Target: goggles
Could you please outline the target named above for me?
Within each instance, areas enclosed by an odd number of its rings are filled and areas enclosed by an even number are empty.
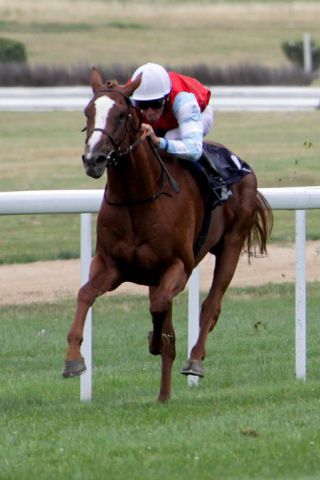
[[[137,100],[135,100],[135,106],[141,110],[146,110],[150,108],[155,110],[163,107],[165,103],[165,98],[160,98],[162,99],[150,100],[143,101]]]

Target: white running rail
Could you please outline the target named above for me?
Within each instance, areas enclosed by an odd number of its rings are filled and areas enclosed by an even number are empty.
[[[216,110],[227,111],[312,111],[320,108],[320,87],[275,87],[271,86],[265,87],[228,87],[210,86],[212,93],[212,104]],[[0,92],[0,111],[14,112],[33,111],[82,111],[92,96],[91,87],[1,87]]]

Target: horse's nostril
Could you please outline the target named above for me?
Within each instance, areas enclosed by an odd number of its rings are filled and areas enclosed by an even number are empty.
[[[100,164],[106,161],[106,158],[105,157],[100,155],[96,160],[96,164]]]
[[[101,155],[97,156],[91,156],[89,159],[87,155],[82,155],[82,159],[83,163],[93,165],[91,166],[103,164],[106,160],[105,156]]]

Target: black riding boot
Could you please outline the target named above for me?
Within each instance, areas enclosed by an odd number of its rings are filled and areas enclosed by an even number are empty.
[[[208,179],[210,187],[212,193],[212,197],[209,202],[212,203],[212,209],[221,204],[225,202],[232,194],[227,185],[225,181],[220,174],[217,169],[209,155],[205,151],[199,160],[199,164],[200,164]]]

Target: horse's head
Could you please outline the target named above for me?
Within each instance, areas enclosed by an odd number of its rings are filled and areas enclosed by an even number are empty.
[[[87,175],[97,179],[103,174],[106,167],[113,165],[117,162],[120,157],[128,153],[130,147],[129,140],[129,135],[130,131],[135,129],[133,123],[132,108],[130,104],[130,97],[135,89],[140,85],[141,77],[139,77],[134,81],[122,86],[115,81],[110,81],[104,84],[100,74],[94,67],[90,76],[90,80],[94,95],[86,107],[84,112],[87,119],[87,124],[86,128],[87,134],[86,143],[83,158],[83,162]]]

